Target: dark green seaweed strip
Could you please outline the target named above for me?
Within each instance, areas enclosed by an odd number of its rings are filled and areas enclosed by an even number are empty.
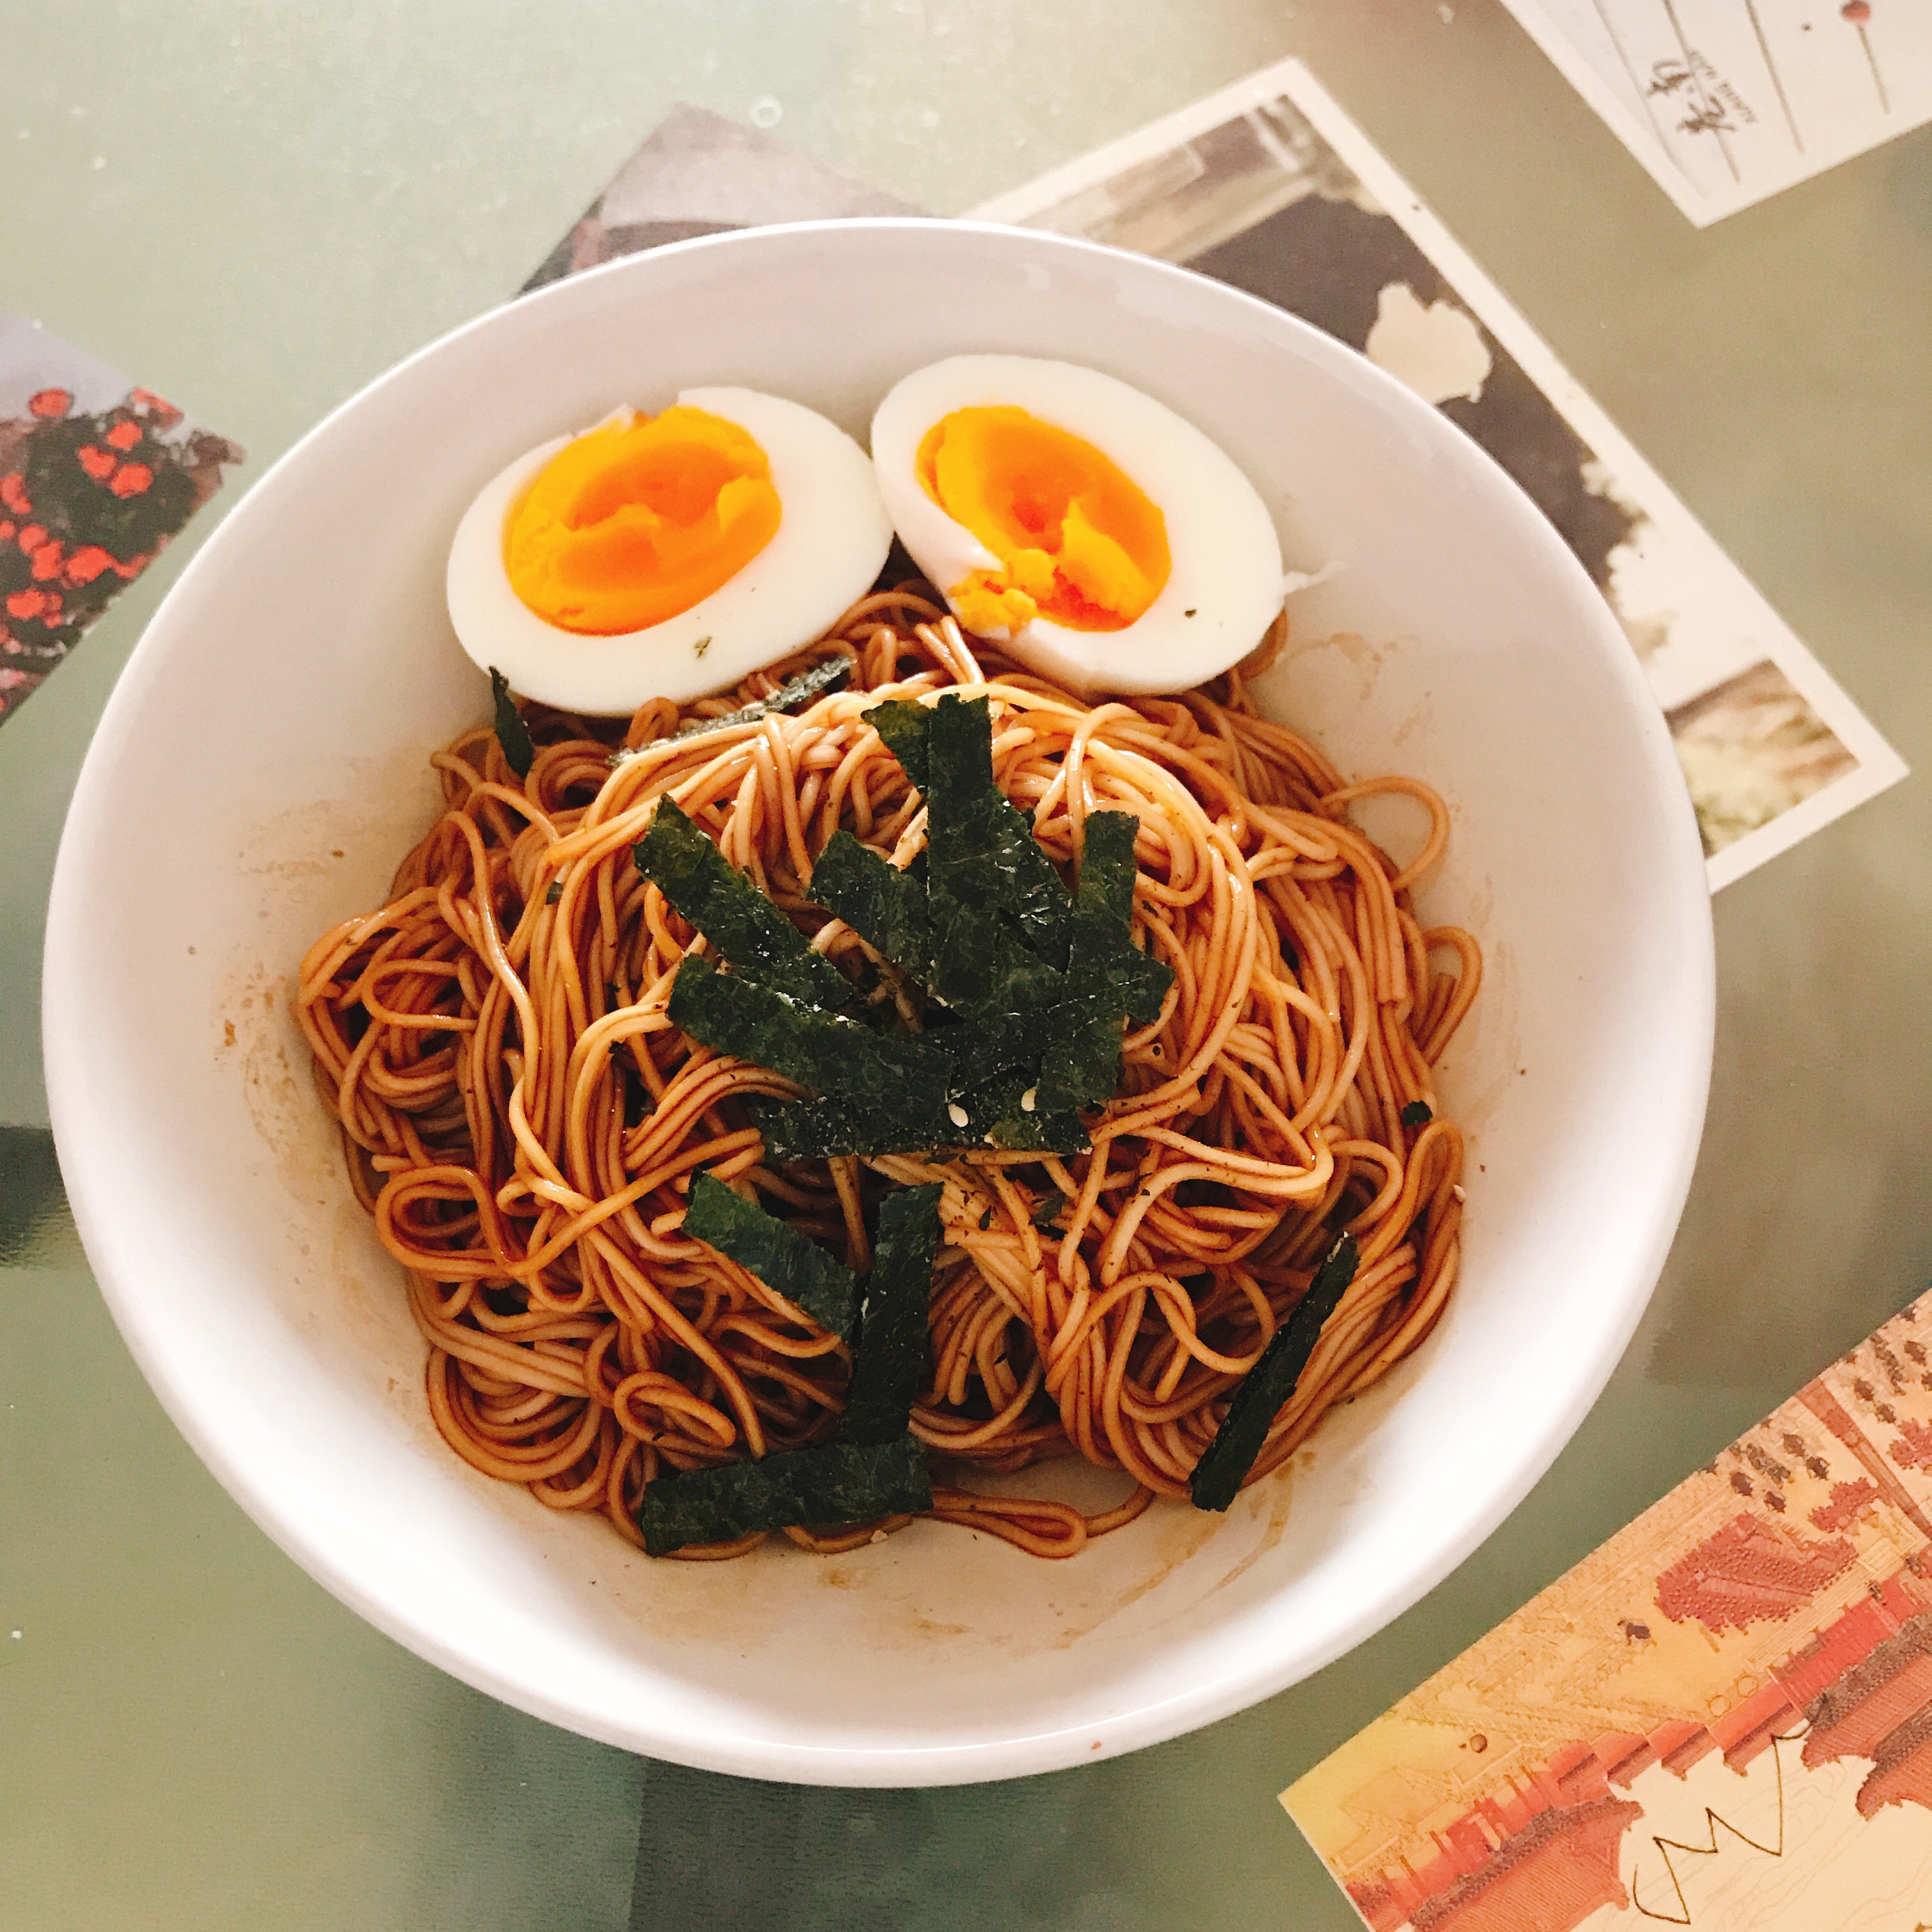
[[[858,1283],[853,1271],[791,1226],[747,1201],[707,1172],[700,1171],[693,1178],[683,1232],[723,1253],[802,1310],[826,1330],[842,1336],[849,1334],[858,1312]]]
[[[814,901],[846,923],[878,953],[904,972],[922,981],[932,971],[932,944],[922,866],[900,871],[842,829],[833,833],[816,862],[808,889]]]
[[[952,1052],[961,1070],[954,1098],[974,1123],[966,1140],[980,1141],[990,1125],[989,1105],[998,1116],[1002,1094],[1015,1106],[1023,1092],[1034,1089],[1035,1107],[1043,1114],[1068,1115],[1070,1121],[1052,1129],[1048,1139],[1022,1130],[1016,1138],[998,1138],[996,1144],[1011,1147],[1043,1146],[1061,1150],[1068,1132],[1074,1149],[1086,1146],[1085,1132],[1070,1118],[1075,1109],[1106,1104],[1118,1087],[1120,1056],[1122,1008],[1102,987],[1073,992],[1060,975],[1051,986],[1021,991],[1009,1005],[994,1000],[964,1009],[954,1024],[928,1030],[925,1037]]]
[[[914,1150],[882,1145],[877,1118],[865,1109],[830,1100],[791,1102],[761,1100],[752,1104],[750,1113],[764,1139],[766,1156],[774,1160],[790,1161]]]
[[[1432,1110],[1426,1102],[1418,1099],[1406,1104],[1400,1111],[1400,1123],[1406,1128],[1414,1129],[1426,1124],[1433,1118]]]
[[[1090,1145],[1085,1128],[1076,1112],[1048,1112],[1039,1105],[1037,1075],[1030,1068],[1000,1073],[968,1089],[956,1102],[968,1117],[968,1126],[958,1132],[961,1143],[976,1146],[988,1142],[1005,1150],[1030,1150],[1071,1155],[1086,1151]],[[1029,1092],[1036,1102],[1030,1109],[1021,1104]]]
[[[1042,1056],[1037,1090],[1037,1106],[1051,1113],[1103,1106],[1118,1088],[1121,1068],[1124,1006],[1098,988],[1084,1000],[1067,1003],[1058,1010],[1063,1019],[1060,1029]]]
[[[692,721],[673,735],[676,740],[754,722],[766,716],[784,712],[832,688],[853,669],[851,661],[842,656],[827,658],[789,679],[770,695],[726,715]],[[613,763],[636,753],[620,754]]]
[[[1130,812],[1109,810],[1092,814],[1086,820],[1078,887],[1075,900],[1071,943],[1075,974],[1104,981],[1126,1016],[1139,1026],[1150,1024],[1157,1016],[1174,975],[1170,968],[1134,947],[1130,937],[1137,872],[1133,849],[1139,820]]]
[[[811,1035],[825,1022],[821,1012],[735,976],[720,974],[709,960],[688,955],[680,964],[666,1010],[672,1023],[700,1043],[772,1072],[805,1087],[817,1088],[819,1055],[812,1045]]]
[[[1096,964],[1082,964],[1082,973],[1104,980],[1110,1000],[1118,1006],[1124,1018],[1140,1027],[1156,1020],[1174,976],[1172,968],[1123,939]]]
[[[932,933],[932,962],[928,989],[950,1006],[995,1011],[1024,1000],[1034,1004],[1058,997],[1062,976],[1029,946],[1012,920],[964,902],[932,885],[928,878],[928,909]]]
[[[1004,1150],[1042,1151],[1068,1156],[1086,1152],[1090,1144],[1084,1127],[1076,1114],[1052,1114],[1020,1107],[1019,1097],[1035,1081],[1030,1071],[1004,1074],[965,1090],[956,1102],[968,1118],[964,1127],[950,1120],[918,1149],[904,1143],[890,1142],[874,1111],[838,1101],[755,1102],[752,1111],[770,1159],[785,1161],[923,1150],[925,1148],[993,1145]]]
[[[679,728],[670,741],[658,740],[641,747],[620,748],[609,757],[608,763],[614,769],[653,749],[655,743],[675,741],[755,722],[766,716],[786,712],[835,686],[852,669],[851,662],[841,656],[822,661],[790,679],[769,696],[727,714],[693,720]]]
[[[903,1436],[927,1361],[928,1320],[934,1261],[942,1234],[938,1206],[944,1187],[932,1184],[900,1190],[888,1196],[880,1205],[873,1264],[865,1281],[863,1306],[840,1432],[842,1441],[862,1444],[880,1444]]]
[[[986,1136],[994,1146],[1004,1151],[1049,1153],[1066,1157],[1088,1151],[1092,1143],[1077,1113],[1048,1114],[1036,1110],[1030,1113],[1019,1110],[1010,1111],[994,1122]]]
[[[667,1010],[672,1023],[703,1045],[773,1072],[817,1094],[859,1107],[874,1130],[874,1147],[880,1150],[907,1151],[933,1147],[952,1138],[946,1106],[956,1070],[952,1057],[916,1034],[885,1034],[825,1012],[742,976],[721,974],[707,960],[691,956],[680,964]]]
[[[1090,818],[1079,892],[1070,899],[1024,817],[1006,803],[992,782],[989,706],[950,697],[933,707],[890,700],[867,712],[915,782],[928,782],[928,851],[901,872],[844,832],[830,841],[813,874],[813,896],[952,1012],[929,1011],[923,1034],[889,1034],[837,1021],[818,1004],[818,988],[779,984],[742,958],[752,947],[679,905],[740,968],[729,978],[691,961],[674,990],[670,1017],[704,1044],[784,1075],[820,1097],[806,1102],[760,1102],[754,1111],[770,1156],[782,1160],[893,1153],[955,1144],[1072,1154],[1089,1145],[1079,1112],[1104,1106],[1118,1088],[1122,1029],[1127,1016],[1154,1017],[1173,975],[1132,945],[1136,818],[1114,811]],[[759,939],[776,922],[787,953],[804,943],[693,827],[683,837],[692,862],[757,902]],[[1059,934],[1044,952],[1036,945],[1042,928]],[[853,1004],[853,988],[838,975],[842,1003]]]
[[[1132,847],[1138,821],[1130,813],[1109,811],[1089,818],[1078,895],[1073,910],[1069,970],[1052,979],[1010,983],[999,998],[967,1010],[960,1017],[973,1042],[973,1064],[982,1076],[1029,1064],[1039,1068],[1036,1107],[1046,1114],[1058,1114],[1104,1105],[1119,1086],[1122,1022],[1130,1016],[1156,1017],[1172,974],[1132,947],[1130,937],[1136,874]],[[1023,1132],[1001,1144],[1034,1145],[1034,1136]]]
[[[494,665],[488,669],[494,700],[495,733],[508,764],[520,779],[526,776],[534,761],[536,748],[528,728],[512,696],[508,681]]]
[[[915,1436],[903,1435],[878,1444],[838,1442],[705,1469],[662,1474],[646,1485],[637,1519],[649,1554],[662,1557],[689,1545],[727,1541],[756,1531],[854,1523],[887,1515],[918,1514],[932,1507],[926,1448]]]
[[[1358,1259],[1358,1244],[1346,1233],[1336,1242],[1319,1266],[1306,1293],[1275,1334],[1255,1366],[1237,1387],[1226,1414],[1190,1479],[1192,1500],[1197,1508],[1224,1512],[1231,1505],[1263,1445],[1271,1424],[1291,1395],[1324,1325],[1354,1279]]]
[[[1042,1056],[1070,1022],[1064,977],[1055,974],[1048,982],[1017,988],[1010,998],[969,1005],[958,1010],[955,1023],[932,1032],[928,1036],[955,1054],[968,1078],[976,1084],[1013,1069],[1031,1069],[1036,1075]],[[1031,1078],[1022,1082],[1022,1088],[1033,1084]]]
[[[928,890],[967,907],[1006,913],[1046,964],[1058,968],[1066,964],[1072,905],[1064,886],[1034,836],[1031,824],[1000,794],[993,778],[989,700],[948,695],[930,709],[927,736]]]
[[[928,746],[931,712],[926,706],[908,700],[886,700],[868,708],[862,716],[873,725],[916,789],[923,794],[926,792],[928,776]]]
[[[1124,810],[1110,809],[1093,812],[1086,818],[1076,908],[1076,928],[1084,934],[1126,934],[1131,924],[1137,872],[1133,849],[1140,823],[1136,814]]]
[[[668,796],[660,798],[646,835],[633,846],[634,861],[640,874],[652,880],[678,912],[710,941],[745,979],[759,980],[790,998],[837,1010],[850,1004],[854,988],[830,960],[812,950],[803,936],[766,895],[724,857],[716,845]]]

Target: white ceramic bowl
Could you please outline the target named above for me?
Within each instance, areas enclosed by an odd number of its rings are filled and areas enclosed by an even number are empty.
[[[1660,717],[1606,608],[1543,518],[1462,434],[1362,358],[1265,304],[1181,271],[1053,236],[952,224],[887,221],[777,229],[702,240],[599,269],[477,320],[394,370],[322,423],[254,487],[186,572],[149,627],[110,704],[76,791],[54,884],[45,964],[46,1065],[62,1162],[88,1253],[129,1345],[175,1421],[227,1488],[296,1561],[386,1632],[466,1681],[553,1722],[643,1753],[740,1774],[828,1784],[942,1784],[1040,1772],[1126,1750],[1223,1716],[1298,1680],[1369,1635],[1447,1574],[1520,1499],[1577,1424],[1627,1342],[1660,1267],[1688,1186],[1706,1092],[1713,1010],[1710,918],[1696,832]],[[1222,1519],[1166,1504],[1061,1565],[935,1524],[830,1561],[783,1542],[728,1565],[658,1563],[460,1465],[434,1434],[400,1279],[352,1197],[288,1007],[294,964],[315,934],[381,898],[394,862],[436,809],[426,754],[484,710],[486,690],[448,632],[441,589],[449,538],[472,494],[517,452],[626,402],[653,407],[685,386],[743,382],[810,404],[861,436],[876,400],[914,366],[974,350],[1072,358],[1135,382],[1216,437],[1263,490],[1292,564],[1346,566],[1296,606],[1297,645],[1266,695],[1348,770],[1422,774],[1453,803],[1454,854],[1424,903],[1481,934],[1490,968],[1474,1020],[1452,1048],[1442,1089],[1473,1132],[1463,1283],[1426,1347]]]

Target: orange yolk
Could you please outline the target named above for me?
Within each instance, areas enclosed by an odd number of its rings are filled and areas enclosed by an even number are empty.
[[[1015,406],[967,407],[946,416],[922,438],[916,459],[919,478],[928,496],[1001,560],[1000,571],[975,570],[948,591],[962,625],[974,632],[1018,629],[1037,616],[1074,630],[1113,632],[1136,622],[1166,586],[1172,566],[1164,518],[1160,508],[1097,448]]]
[[[742,427],[703,410],[683,406],[596,428],[572,440],[544,467],[508,518],[503,550],[509,581],[521,602],[544,621],[569,632],[607,636],[645,629],[688,610],[724,584],[768,543],[780,524],[781,506],[764,450]]]

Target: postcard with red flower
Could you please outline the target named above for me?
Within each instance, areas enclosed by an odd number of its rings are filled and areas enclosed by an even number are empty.
[[[0,722],[10,717],[65,656],[123,586],[139,575],[221,484],[225,467],[244,458],[238,445],[193,424],[176,406],[26,319],[0,312]]]
[[[1600,1932],[1652,1923],[1737,1932],[1922,1932],[1932,1917],[1932,1297],[1912,1305],[1547,1589],[1283,1792],[1281,1798],[1373,1932]]]

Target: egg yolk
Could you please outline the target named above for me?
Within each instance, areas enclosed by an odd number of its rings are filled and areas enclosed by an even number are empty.
[[[917,452],[918,476],[928,495],[1001,560],[1000,571],[974,570],[947,592],[962,624],[974,632],[1018,629],[1037,616],[1074,630],[1114,631],[1136,622],[1160,593],[1171,572],[1171,558],[1162,511],[1096,447],[1016,406],[969,406],[949,414],[926,434]]]
[[[681,614],[722,586],[765,547],[778,527],[782,510],[764,451],[742,427],[701,410],[675,405],[653,418],[640,416],[602,426],[572,439],[544,467],[508,518],[503,550],[509,582],[524,604],[550,624],[578,634],[610,635],[644,629]]]

